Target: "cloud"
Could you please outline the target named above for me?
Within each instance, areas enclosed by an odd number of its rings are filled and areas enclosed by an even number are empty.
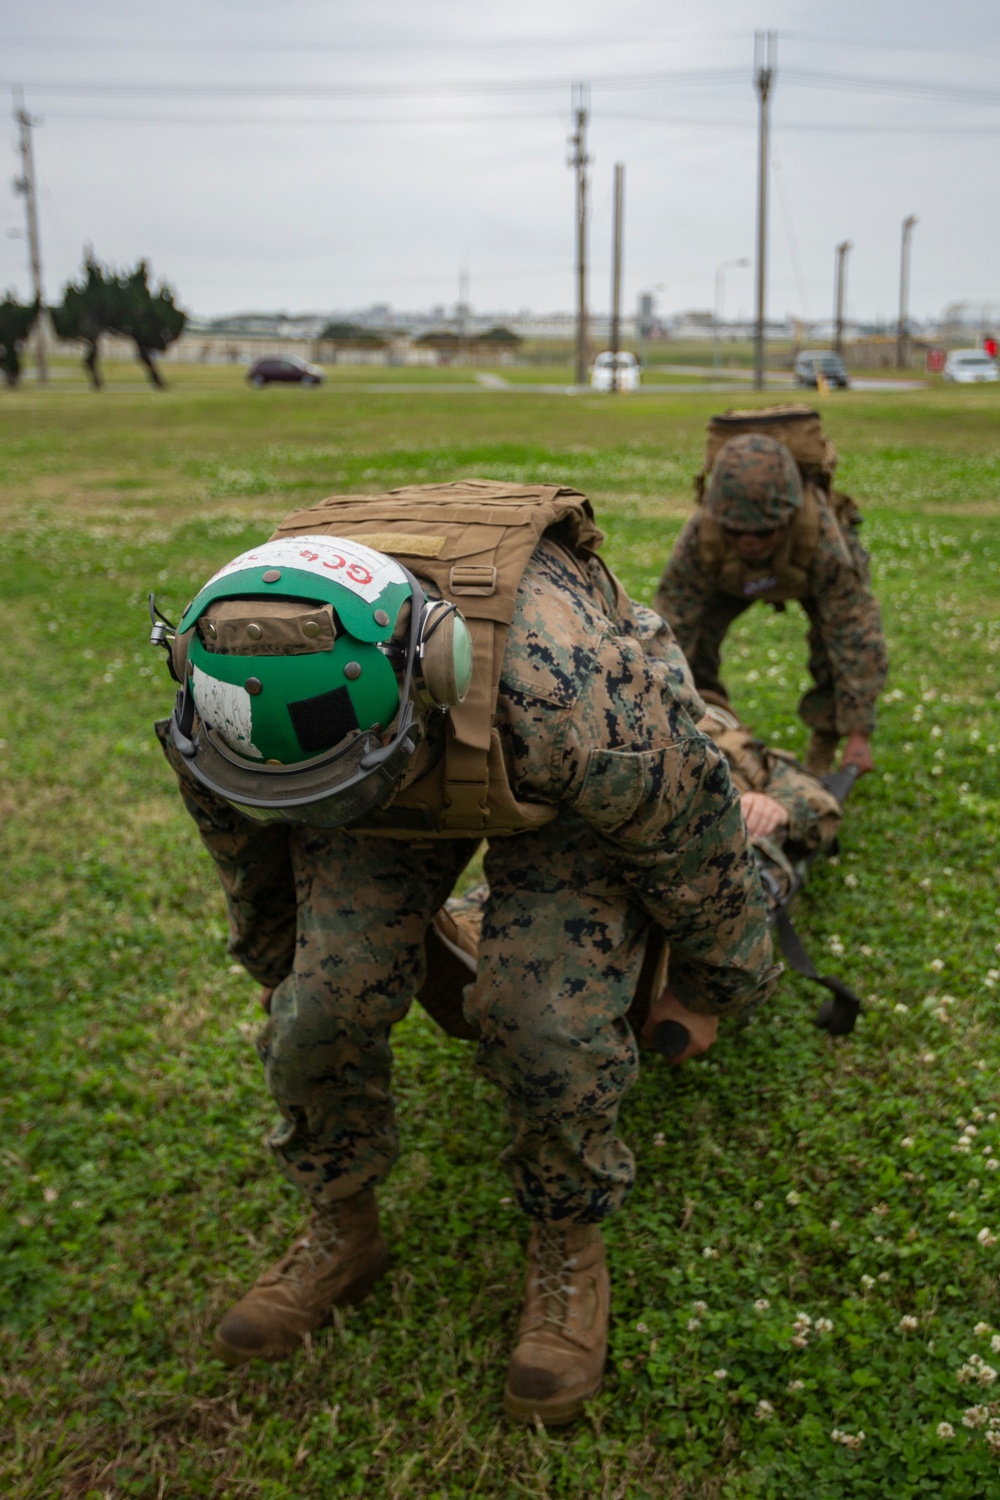
[[[571,80],[591,81],[592,306],[609,304],[611,179],[614,161],[626,163],[625,305],[655,286],[661,307],[710,307],[717,263],[754,251],[756,101],[751,82],[753,29],[763,20],[779,32],[771,203],[770,308],[818,317],[831,310],[834,244],[852,240],[847,299],[852,316],[894,315],[901,219],[916,212],[910,305],[923,316],[956,299],[1000,303],[994,247],[1000,235],[1000,206],[990,190],[1000,126],[1000,91],[989,101],[1000,44],[1000,11],[966,0],[943,9],[927,0],[867,5],[850,0],[822,14],[789,0],[761,8],[747,0],[721,0],[701,20],[646,0],[621,5],[517,0],[487,11],[446,0],[421,8],[395,0],[346,5],[181,0],[168,11],[103,0],[86,7],[50,0],[5,31],[8,80],[23,80],[29,107],[44,120],[35,133],[46,285],[51,297],[76,270],[86,241],[105,259],[125,264],[145,255],[192,309],[207,315],[246,307],[346,310],[384,299],[403,309],[456,300],[459,265],[469,266],[472,302],[479,309],[569,308],[573,301],[573,180],[566,164]],[[27,291],[24,242],[0,237],[0,283]],[[953,96],[836,85],[831,78],[856,76],[952,87]],[[729,312],[751,310],[751,273],[736,271],[726,285]],[[23,206],[12,195],[0,216],[0,230],[20,226]]]

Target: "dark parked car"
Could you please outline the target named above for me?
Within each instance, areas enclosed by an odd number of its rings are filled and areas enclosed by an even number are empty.
[[[251,385],[258,388],[272,382],[293,383],[311,386],[319,385],[325,377],[322,368],[297,357],[275,357],[259,359],[249,369],[247,379]]]
[[[820,375],[831,386],[845,388],[849,387],[849,378],[842,359],[832,351],[802,351],[795,360],[794,373],[797,385],[817,388]]]

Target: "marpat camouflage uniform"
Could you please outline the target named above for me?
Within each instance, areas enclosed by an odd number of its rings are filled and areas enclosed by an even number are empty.
[[[793,866],[807,856],[831,849],[843,820],[843,807],[817,776],[806,770],[789,752],[774,749],[758,739],[729,711],[710,706],[699,726],[725,756],[736,794],[764,793],[777,802],[788,816],[787,824],[777,835],[752,839],[759,859],[766,865],[775,889],[787,898],[796,884]],[[447,914],[463,927],[473,948],[480,943],[484,908],[488,897],[488,885],[480,884],[446,901]]]
[[[753,839],[759,857],[765,862],[776,887],[788,896],[794,884],[792,866],[806,857],[830,848],[835,840],[842,821],[842,806],[819,778],[804,768],[789,752],[777,750],[754,737],[750,729],[710,706],[701,726],[725,756],[736,793],[763,792],[783,807],[789,821],[779,835]]]
[[[598,562],[585,567],[552,541],[542,540],[524,573],[506,646],[497,715],[512,788],[520,799],[559,805],[559,816],[541,828],[491,842],[484,862],[490,886],[478,973],[466,1007],[481,1029],[477,1063],[502,1089],[512,1137],[505,1158],[520,1208],[535,1219],[595,1222],[621,1204],[634,1178],[631,1153],[615,1132],[619,1101],[637,1074],[636,1044],[626,1018],[651,922],[661,925],[672,944],[671,986],[688,1008],[722,1016],[746,1014],[771,992],[776,978],[760,883],[724,758],[692,722],[701,707],[676,647],[652,613],[618,598]],[[224,884],[232,929],[231,950],[261,984],[277,986],[259,1043],[267,1084],[284,1118],[269,1142],[284,1173],[319,1205],[349,1196],[386,1178],[399,1149],[392,1093],[390,1029],[405,1013],[422,980],[425,931],[478,843],[469,837],[402,840],[358,832],[272,825],[261,830],[192,785],[168,740],[167,753]]]
[[[818,541],[808,574],[808,591],[800,602],[810,622],[808,668],[815,684],[799,701],[799,715],[813,729],[842,736],[858,733],[871,737],[875,726],[875,704],[884,688],[887,672],[887,655],[878,606],[871,588],[868,557],[852,526],[845,537],[830,512],[821,507]],[[728,696],[719,675],[722,642],[732,622],[754,602],[723,592],[703,564],[699,548],[699,515],[688,520],[674,545],[654,600],[654,609],[669,622],[692,669],[697,689]]]

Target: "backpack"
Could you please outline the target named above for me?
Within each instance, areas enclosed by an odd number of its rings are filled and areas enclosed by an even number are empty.
[[[853,531],[863,522],[860,510],[853,498],[833,488],[833,479],[838,461],[837,449],[823,431],[820,414],[814,409],[801,403],[787,403],[759,409],[731,409],[711,417],[708,424],[704,464],[694,481],[696,503],[701,505],[712,466],[721,447],[732,438],[751,432],[761,433],[783,443],[795,459],[804,483],[819,505],[831,513],[853,557],[855,550]]]

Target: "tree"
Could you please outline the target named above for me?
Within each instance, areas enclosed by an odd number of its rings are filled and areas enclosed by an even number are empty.
[[[162,282],[154,293],[149,287],[147,263],[141,260],[133,270],[120,273],[105,268],[88,252],[85,259],[83,276],[79,284],[66,284],[61,307],[51,309],[54,328],[60,338],[80,342],[86,346],[84,363],[94,388],[100,390],[102,383],[98,362],[100,336],[104,333],[118,334],[132,340],[154,386],[161,389],[166,387],[153,359],[155,353],[164,352],[183,330],[187,315],[175,305],[173,291]]]
[[[319,336],[321,341],[334,343],[344,349],[367,350],[377,351],[386,348],[388,341],[382,333],[347,322],[331,322],[326,325]]]
[[[12,389],[18,385],[21,373],[20,352],[37,319],[40,310],[38,302],[25,306],[17,302],[9,291],[0,305],[0,370],[7,386]]]
[[[58,337],[69,341],[82,342],[85,346],[84,363],[94,390],[100,389],[103,384],[98,363],[100,334],[115,331],[116,292],[115,277],[107,274],[88,251],[85,260],[83,277],[80,284],[69,283],[64,287],[62,305],[50,309],[54,329]]]
[[[162,353],[181,335],[187,320],[186,314],[175,305],[173,290],[161,282],[154,293],[149,288],[147,263],[141,260],[134,270],[123,274],[118,280],[120,301],[117,331],[132,339],[140,359],[146,367],[151,381],[160,390],[165,384],[152,357],[154,353]]]
[[[447,330],[442,331],[429,331],[418,336],[414,341],[415,346],[423,348],[429,348],[434,351],[440,364],[449,364],[462,350],[462,340],[457,333]]]
[[[477,336],[476,342],[478,346],[484,346],[489,349],[502,350],[513,352],[520,347],[523,342],[523,338],[502,325],[496,325]]]

